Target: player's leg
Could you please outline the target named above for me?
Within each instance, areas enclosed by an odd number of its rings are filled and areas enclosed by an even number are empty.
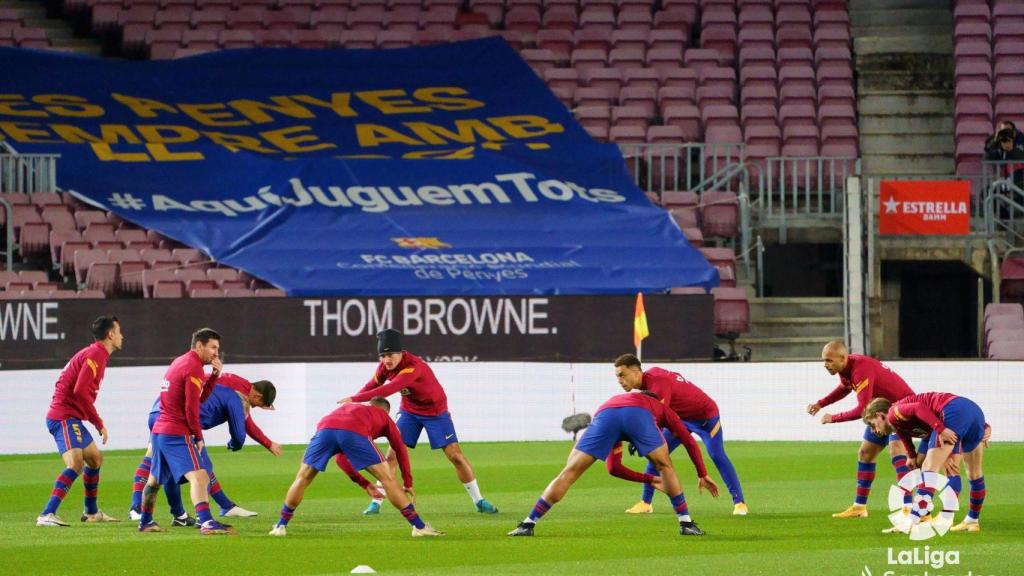
[[[565,467],[549,484],[535,504],[529,515],[515,529],[508,533],[509,536],[533,536],[535,523],[541,519],[555,503],[561,500],[571,486],[596,460],[605,458],[624,435],[626,423],[632,415],[628,408],[612,408],[598,412],[589,426],[585,430],[570,453]],[[664,442],[654,425],[649,412],[643,411],[646,415],[646,419],[654,430],[660,444]]]
[[[870,427],[866,427],[863,437],[863,441],[858,450],[857,485],[854,504],[843,511],[831,515],[835,518],[862,518],[868,516],[867,503],[873,481],[875,477],[877,457],[888,443],[888,437],[877,436]]]
[[[444,446],[442,450],[454,467],[458,478],[475,506],[477,512],[491,514],[497,513],[498,509],[485,499],[482,494],[470,463],[461,450],[460,443],[456,440]]]
[[[403,443],[410,449],[414,449],[424,426],[417,415],[409,413],[400,410],[395,420],[396,426],[399,430]],[[363,512],[364,515],[378,515],[384,499],[372,499],[371,502]],[[397,470],[397,457],[393,450],[389,447],[387,454],[387,461],[394,477]],[[379,482],[377,487],[383,489],[383,487]]]
[[[97,502],[101,468],[103,460],[102,453],[96,442],[92,442],[82,450],[82,454],[85,465],[83,469],[83,481],[85,493],[84,511],[80,521],[87,522],[114,522],[119,521],[98,508]]]
[[[979,444],[974,450],[963,455],[963,461],[966,466],[970,488],[969,497],[969,508],[966,518],[959,524],[950,529],[954,531],[961,531],[976,532],[980,531],[980,513],[984,503],[986,492],[983,468],[983,460],[984,444]]]
[[[983,455],[990,429],[986,427],[984,414],[976,404],[965,398],[956,398],[944,410],[944,423],[957,433],[967,471],[970,488],[968,513],[964,521],[952,528],[954,531],[980,532],[979,518],[986,494],[983,466]]]
[[[703,535],[704,533],[691,518],[688,511],[688,507],[683,490],[669,455],[668,446],[664,444],[646,454],[647,458],[655,465],[661,479],[661,488],[669,497],[680,526],[680,535]]]
[[[535,524],[549,511],[551,507],[562,499],[569,489],[596,460],[594,456],[573,448],[568,458],[566,466],[547,486],[529,514],[513,531],[509,532],[509,536],[532,536]]]
[[[214,472],[212,461],[204,444],[204,446],[200,452],[201,464],[209,477],[208,494],[219,506],[220,516],[227,517],[255,517],[258,513],[247,510],[239,506],[231,500],[223,490]]]
[[[141,513],[139,527],[139,532],[158,532],[162,530],[159,526],[153,519],[153,515],[157,496],[160,489],[160,483],[159,481],[161,469],[165,470],[164,474],[169,474],[168,466],[165,462],[161,468],[159,453],[154,453],[154,474],[151,474],[143,489],[140,507]]]
[[[200,467],[188,472],[184,475],[189,483],[190,498],[196,511],[196,520],[200,527],[201,535],[219,535],[231,533],[230,527],[219,522],[213,518],[209,507],[208,496],[209,477],[206,471]]]
[[[296,509],[302,501],[305,491],[315,478],[318,473],[317,469],[304,461],[300,466],[295,478],[287,491],[278,521],[270,532],[270,535],[279,536],[286,536],[286,527],[293,516]]]
[[[365,466],[366,470],[377,479],[390,503],[398,510],[412,527],[412,536],[441,536],[445,533],[436,530],[422,520],[415,508],[415,504],[410,499],[403,488],[399,483],[386,461]],[[350,456],[352,450],[345,453]]]
[[[644,483],[642,488],[641,501],[636,503],[630,508],[625,511],[628,513],[653,513],[653,508],[652,504],[655,488],[650,483]],[[662,434],[667,445],[667,449],[671,453],[674,449],[680,445],[680,441],[667,429],[663,429]],[[652,461],[648,460],[645,473],[653,475],[658,475],[658,471],[655,465]]]
[[[454,468],[458,479],[463,486],[478,512],[483,513],[497,513],[498,509],[486,500],[481,493],[475,474],[469,461],[461,449],[452,418],[449,412],[432,417],[418,417],[426,430],[432,450],[441,449]]]
[[[152,466],[152,443],[148,444],[146,453],[135,472],[130,510],[129,511],[129,520],[138,520],[141,515],[141,509],[142,491],[150,475]]]
[[[929,449],[921,466],[921,479],[915,489],[911,505],[911,523],[915,524],[929,516],[933,508],[933,499],[936,493],[942,488],[938,481],[938,476],[956,446],[942,443],[933,431],[929,445]]]
[[[741,485],[734,466],[725,451],[724,446],[724,432],[721,425],[720,417],[716,417],[703,422],[697,434],[701,439],[711,459],[714,463],[731,495],[734,505],[733,515],[746,515],[748,511],[743,494]]]
[[[45,506],[36,521],[36,526],[69,526],[55,514],[75,481],[84,469],[85,463],[83,455],[84,439],[81,432],[88,433],[78,420],[53,420],[47,419],[48,429],[53,436],[65,468],[58,474],[53,488]]]
[[[193,527],[196,523],[196,519],[190,516],[185,509],[181,493],[181,485],[175,480],[171,480],[162,485],[172,518],[172,527]]]

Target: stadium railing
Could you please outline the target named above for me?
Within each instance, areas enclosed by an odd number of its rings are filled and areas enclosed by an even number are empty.
[[[656,143],[620,143],[619,147],[631,175],[642,190],[655,193],[660,197],[662,192],[677,190],[694,190],[694,186],[705,180],[712,174],[730,165],[743,161],[745,145],[741,143],[692,143],[678,144]]]
[[[51,154],[20,154],[15,152],[8,146],[4,146],[0,151],[0,193],[11,192],[33,193],[38,192],[53,192],[57,190],[56,183],[56,166],[59,155]]]

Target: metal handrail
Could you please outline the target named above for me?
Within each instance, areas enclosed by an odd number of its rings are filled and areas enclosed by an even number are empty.
[[[999,180],[991,183],[986,191],[984,206],[985,231],[987,236],[994,237],[997,233],[997,229],[1002,229],[1008,236],[1008,245],[1013,246],[1024,244],[1024,234],[1015,229],[1014,224],[1017,220],[1013,214],[1021,213],[1021,221],[1024,221],[1024,191],[1009,180]],[[1000,218],[997,209],[997,203],[1001,207],[1010,209],[1010,218],[1006,221]],[[1013,197],[1003,195],[1008,191]]]

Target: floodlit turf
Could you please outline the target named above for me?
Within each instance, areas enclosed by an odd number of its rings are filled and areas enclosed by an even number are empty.
[[[267,537],[301,457],[303,446],[289,446],[280,459],[253,445],[236,454],[215,447],[211,455],[224,488],[238,503],[261,514],[256,519],[232,519],[240,534],[232,537],[200,537],[197,531],[181,528],[158,534],[138,534],[132,521],[106,525],[79,524],[83,491],[79,478],[59,512],[71,528],[36,528],[34,522],[62,465],[55,454],[0,457],[0,574],[344,574],[364,563],[385,574],[537,574],[861,575],[866,566],[872,576],[1024,574],[1024,467],[1020,462],[1022,444],[994,443],[985,455],[988,496],[982,517],[984,531],[977,534],[955,533],[916,544],[903,537],[880,534],[887,525],[885,496],[894,476],[886,454],[880,463],[868,519],[836,520],[829,515],[846,507],[853,499],[856,443],[729,442],[726,447],[741,477],[752,514],[733,518],[729,499],[697,495],[693,469],[681,451],[677,462],[694,518],[709,534],[704,537],[680,537],[665,495],[657,495],[653,515],[631,516],[622,512],[638,499],[639,486],[610,477],[598,462],[538,526],[535,538],[509,538],[504,534],[527,514],[547,482],[559,471],[570,448],[569,442],[464,444],[486,497],[501,509],[497,516],[477,514],[442,453],[419,448],[411,453],[421,516],[449,535],[433,539],[412,539],[408,524],[387,504],[379,517],[362,517],[366,496],[337,469],[328,469],[311,487],[283,539]],[[132,476],[140,456],[139,452],[107,452],[100,489],[100,508],[125,519]],[[887,565],[889,553],[928,545],[930,550],[958,551],[959,565],[933,566]],[[169,525],[162,494],[156,519]],[[626,464],[639,469],[640,458],[626,458]]]

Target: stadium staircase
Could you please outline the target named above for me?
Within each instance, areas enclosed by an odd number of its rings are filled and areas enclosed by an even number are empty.
[[[868,176],[947,176],[954,173],[952,36],[952,14],[947,4],[928,0],[851,0],[850,13],[858,80],[857,89],[863,175]]]
[[[784,298],[754,298],[750,299],[751,313],[751,331],[738,341],[738,345],[749,346],[754,352],[753,359],[757,361],[804,361],[819,358],[823,343],[833,339],[843,339],[844,332],[843,299],[839,297],[800,297]]]
[[[101,54],[101,48],[95,38],[78,36],[67,22],[48,13],[47,4],[31,0],[0,0],[0,30],[0,45],[16,45],[32,48],[47,48],[84,54],[97,55]],[[4,41],[7,27],[5,24],[11,24],[9,43]]]

